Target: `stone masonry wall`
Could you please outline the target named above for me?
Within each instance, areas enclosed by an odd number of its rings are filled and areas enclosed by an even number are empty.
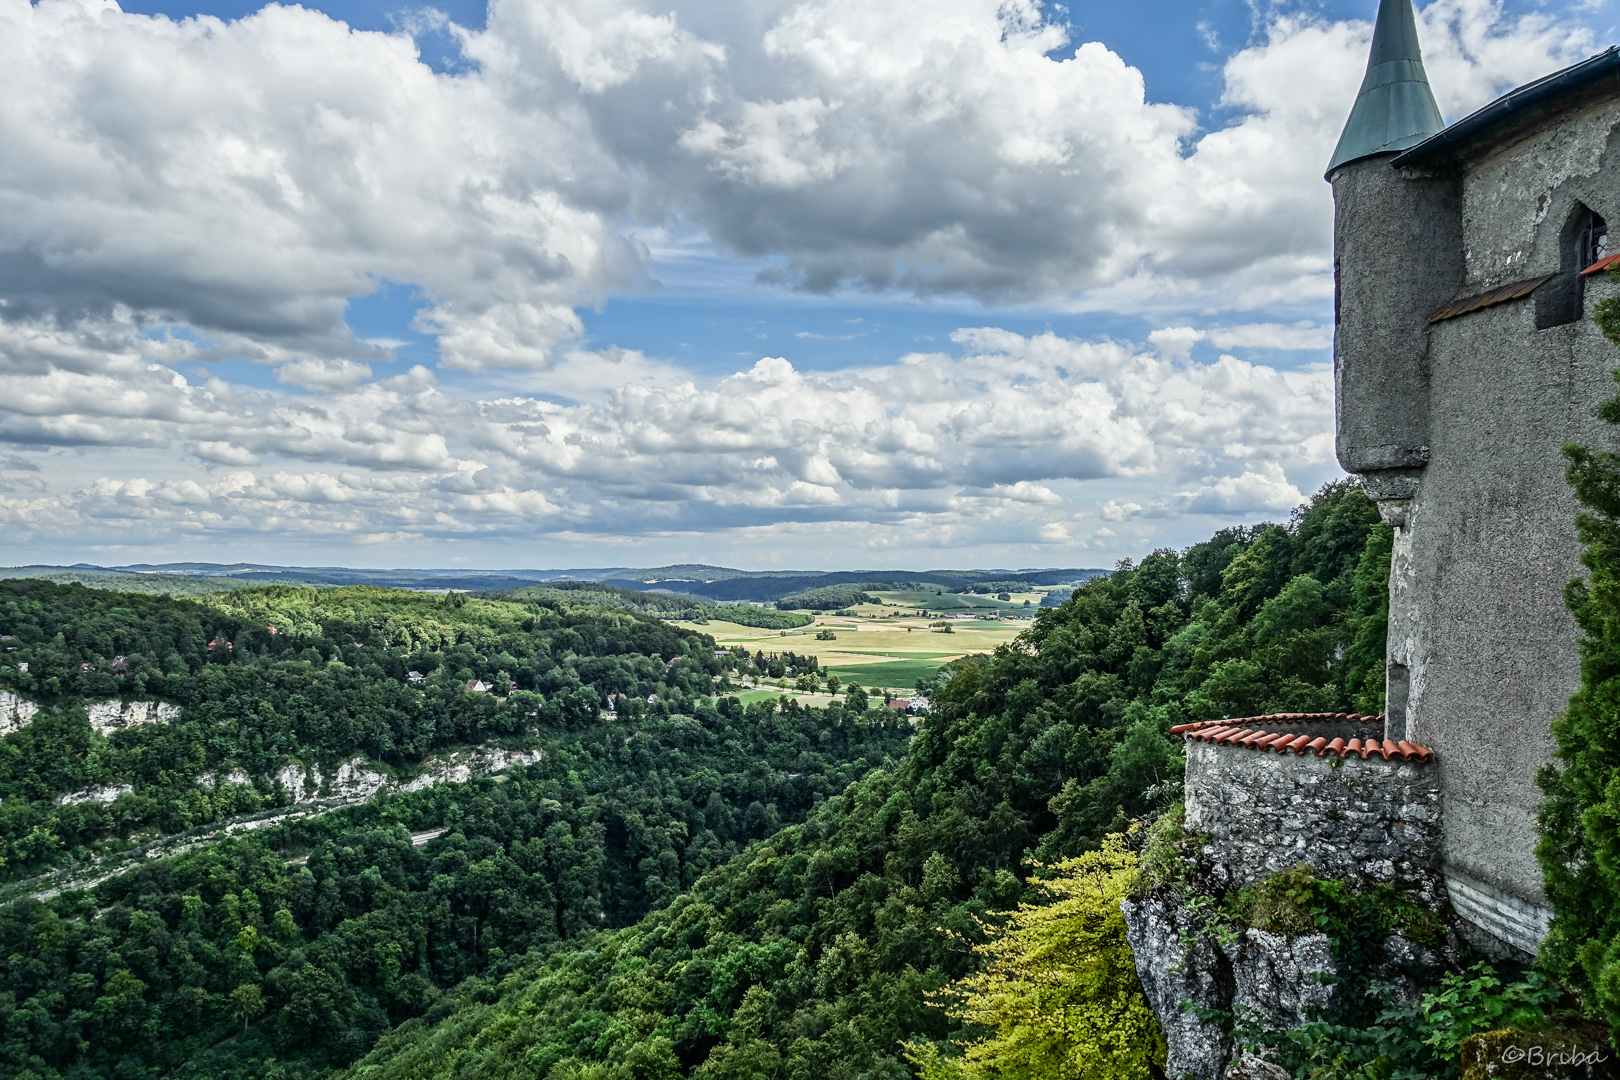
[[[1414,891],[1425,904],[1437,906],[1446,896],[1440,875],[1440,789],[1435,763],[1367,758],[1285,754],[1188,740],[1186,770],[1186,829],[1210,837],[1203,851],[1213,865],[1217,884],[1223,888],[1245,887],[1304,862],[1320,877],[1341,880],[1358,889],[1384,882]]]

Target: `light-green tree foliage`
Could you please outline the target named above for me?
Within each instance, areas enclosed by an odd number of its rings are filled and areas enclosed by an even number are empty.
[[[1139,858],[1126,846],[1126,837],[1114,834],[1099,849],[1048,867],[1051,876],[1040,884],[1047,902],[1023,905],[997,916],[1002,925],[983,924],[990,937],[972,948],[985,962],[982,970],[955,983],[935,999],[979,1038],[959,1041],[961,1056],[944,1056],[937,1046],[911,1044],[908,1056],[926,1080],[1139,1080],[1166,1060],[1163,1035],[1140,986],[1120,906],[1139,874]]]

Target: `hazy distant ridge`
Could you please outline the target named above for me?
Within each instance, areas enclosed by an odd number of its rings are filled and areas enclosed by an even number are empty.
[[[638,591],[666,591],[720,602],[769,601],[809,589],[841,584],[933,586],[954,590],[985,581],[1020,581],[1035,585],[1069,584],[1103,574],[1105,570],[1077,568],[929,570],[925,571],[861,570],[822,572],[805,570],[745,571],[730,568],[691,564],[642,569],[619,567],[585,569],[472,571],[464,569],[361,569],[341,567],[290,567],[245,563],[182,562],[104,567],[86,564],[0,568],[0,578],[35,577],[57,581],[79,581],[89,586],[159,592],[207,592],[269,584],[320,585],[372,585],[412,589],[446,589],[487,592],[561,581],[593,582]]]

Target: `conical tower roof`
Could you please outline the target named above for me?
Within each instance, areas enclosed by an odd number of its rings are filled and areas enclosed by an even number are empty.
[[[1445,128],[1427,78],[1421,57],[1412,0],[1381,0],[1375,27],[1368,67],[1361,89],[1328,169],[1329,173],[1341,165],[1373,154],[1406,150]]]

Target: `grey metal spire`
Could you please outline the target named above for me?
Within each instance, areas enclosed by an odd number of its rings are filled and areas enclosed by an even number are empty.
[[[1329,174],[1340,165],[1379,153],[1406,150],[1445,128],[1423,67],[1412,0],[1381,0],[1376,22],[1367,71],[1357,99],[1328,169]]]

